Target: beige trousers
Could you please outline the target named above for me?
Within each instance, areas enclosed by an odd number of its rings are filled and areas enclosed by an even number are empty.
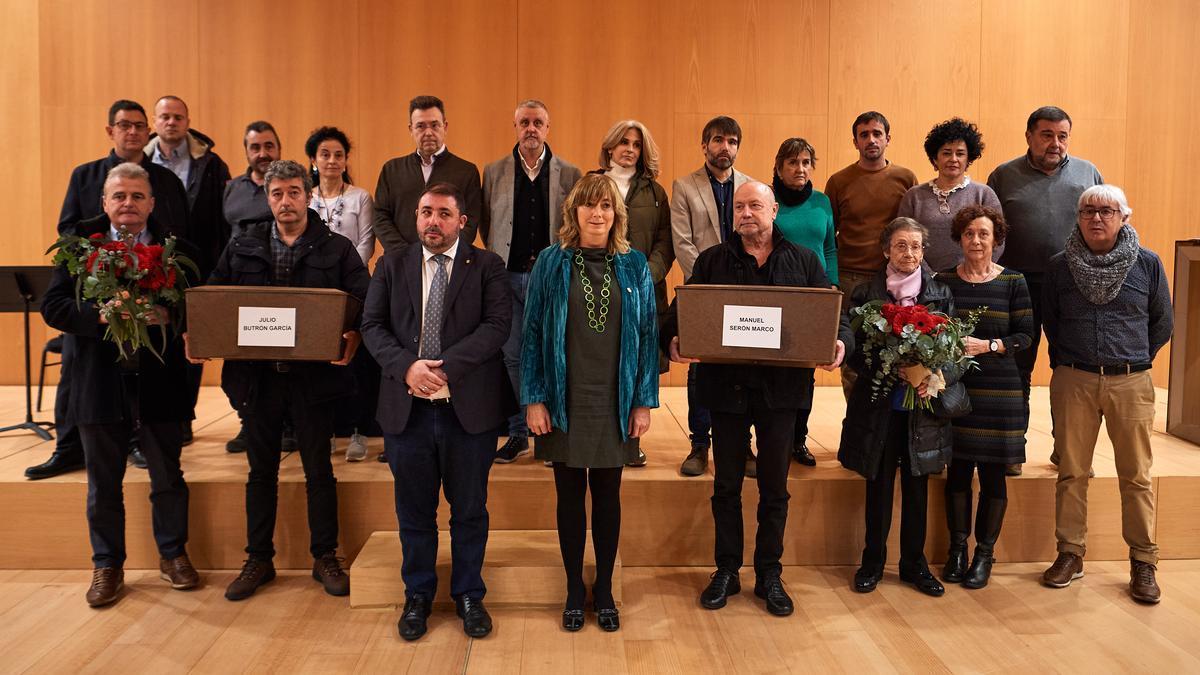
[[[1053,373],[1049,389],[1055,430],[1054,448],[1059,457],[1059,474],[1056,485],[1056,525],[1057,551],[1084,556],[1086,549],[1088,483],[1101,421],[1105,422],[1113,446],[1122,506],[1122,534],[1130,550],[1130,559],[1157,564],[1158,548],[1154,541],[1155,504],[1150,472],[1152,463],[1150,436],[1154,414],[1154,389],[1149,370],[1127,375],[1103,376],[1059,365]]]

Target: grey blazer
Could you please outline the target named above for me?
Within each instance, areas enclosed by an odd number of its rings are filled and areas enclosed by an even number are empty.
[[[672,239],[676,259],[681,267],[685,281],[691,277],[694,263],[701,252],[721,242],[720,223],[715,199],[706,169],[702,167],[696,171],[673,182],[670,206]],[[753,179],[734,169],[734,189]]]
[[[516,169],[514,156],[510,154],[486,166],[483,175],[483,196],[484,206],[480,226],[480,233],[487,248],[500,256],[507,266],[512,240],[512,224]],[[550,223],[549,242],[556,242],[562,219],[562,206],[567,195],[582,175],[578,168],[553,154],[549,163],[549,219]]]

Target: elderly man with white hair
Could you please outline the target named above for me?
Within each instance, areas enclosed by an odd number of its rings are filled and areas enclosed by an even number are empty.
[[[1131,596],[1140,602],[1157,603],[1162,595],[1154,577],[1159,553],[1153,538],[1155,507],[1150,471],[1152,460],[1150,437],[1155,410],[1155,393],[1150,371],[1154,357],[1171,337],[1173,321],[1170,295],[1164,267],[1157,254],[1140,246],[1137,232],[1130,223],[1131,210],[1123,190],[1113,185],[1096,185],[1085,190],[1078,200],[1077,228],[1072,231],[1064,251],[1051,258],[1045,273],[1043,315],[1053,373],[1050,388],[1052,412],[1055,422],[1055,451],[1060,459],[1056,498],[1057,561],[1043,574],[1043,584],[1061,589],[1082,576],[1086,547],[1088,482],[1101,420],[1105,422],[1112,442],[1121,495],[1123,536],[1131,551]]]

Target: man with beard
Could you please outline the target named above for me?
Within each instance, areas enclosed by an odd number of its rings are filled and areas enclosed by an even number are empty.
[[[385,452],[394,477],[396,510],[403,553],[402,577],[405,585],[405,606],[397,628],[402,639],[415,640],[426,632],[428,616],[436,595],[439,491],[443,490],[451,509],[450,528],[453,557],[449,588],[467,635],[477,638],[487,635],[493,626],[482,601],[486,590],[481,576],[488,530],[487,478],[496,453],[497,430],[517,408],[510,390],[501,350],[508,337],[511,318],[509,282],[503,261],[494,253],[474,247],[462,234],[467,226],[466,200],[455,185],[432,183],[419,198],[414,220],[421,244],[386,254],[377,266],[364,310],[363,337],[384,373],[377,416],[385,434]]]
[[[550,131],[550,118],[546,104],[531,98],[517,105],[513,123],[516,134],[516,144],[511,153],[485,167],[483,178],[484,208],[480,231],[487,249],[499,255],[506,262],[512,295],[512,319],[509,338],[503,348],[504,360],[515,396],[519,401],[521,352],[525,305],[529,275],[536,257],[548,245],[556,241],[562,218],[561,209],[565,198],[581,176],[581,171],[552,152],[546,140]],[[496,463],[509,463],[530,450],[524,408],[509,419],[507,443],[496,453]]]
[[[267,198],[264,181],[266,172],[272,162],[279,160],[281,153],[281,145],[274,127],[268,122],[260,120],[248,123],[244,136],[244,145],[248,166],[246,172],[226,183],[223,201],[223,213],[231,234],[236,236],[247,224],[269,220],[273,217]],[[247,452],[246,428],[243,417],[243,423],[237,435],[226,443],[226,452],[235,453]],[[285,452],[295,451],[297,447],[290,419],[285,419],[281,440],[281,450]],[[239,418],[244,414],[239,409]]]
[[[874,110],[859,114],[852,125],[853,143],[860,155],[857,161],[834,174],[827,181],[825,192],[830,200],[837,236],[840,290],[848,297],[858,285],[869,282],[886,264],[879,242],[882,231],[897,215],[903,195],[918,182],[912,170],[889,162],[884,155],[890,140],[890,124],[884,115]],[[842,367],[842,382],[847,401],[855,378],[853,369]]]
[[[258,120],[247,125],[243,140],[248,166],[245,173],[233,179],[226,185],[224,193],[224,216],[234,235],[247,224],[267,220],[272,217],[264,188],[264,175],[271,163],[281,158],[281,145],[275,129],[269,122]]]
[[[692,276],[694,262],[704,250],[729,240],[734,234],[733,194],[751,178],[733,168],[742,141],[742,130],[735,119],[718,115],[703,127],[701,148],[705,162],[702,167],[689,175],[675,180],[672,187],[671,206],[672,241],[676,259],[682,269],[685,283]],[[689,454],[682,464],[680,471],[683,476],[700,476],[707,468],[710,443],[711,420],[709,411],[700,404],[696,387],[696,366],[692,363],[689,367],[687,380],[688,422],[691,445]],[[757,469],[752,456],[747,458],[747,476],[754,477]]]

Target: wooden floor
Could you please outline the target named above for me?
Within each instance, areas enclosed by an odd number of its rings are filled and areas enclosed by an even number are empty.
[[[624,473],[621,555],[627,567],[695,566],[711,563],[713,532],[709,504],[713,472],[696,478],[679,477],[678,466],[687,452],[685,390],[665,387],[644,444],[650,465]],[[38,482],[23,478],[24,467],[44,461],[54,447],[28,432],[0,434],[0,541],[22,541],[25,547],[0,547],[0,569],[66,569],[87,567],[89,552],[84,515],[86,477],[82,471]],[[790,510],[783,560],[785,565],[845,565],[858,561],[862,538],[863,480],[837,464],[836,454],[844,408],[840,387],[818,387],[808,442],[819,463],[814,469],[793,464],[789,474]],[[237,432],[238,422],[218,388],[204,387],[197,410],[196,443],[185,449],[183,463],[191,494],[189,553],[202,569],[236,569],[243,560],[245,457],[225,453],[223,443]],[[1053,557],[1054,468],[1048,463],[1051,440],[1046,388],[1034,388],[1025,475],[1009,482],[1010,506],[997,553],[1003,561],[1033,562]],[[1200,559],[1200,446],[1164,434],[1166,393],[1159,389],[1155,427],[1153,476],[1158,512],[1156,537],[1165,559]],[[333,459],[338,482],[341,553],[352,560],[373,531],[395,531],[393,481],[386,466],[373,461],[383,442],[371,438],[371,461],[349,464],[344,461],[344,439]],[[493,530],[554,530],[554,491],[551,472],[527,454],[514,464],[494,466],[490,476],[489,503]],[[1101,433],[1096,452],[1096,475],[1089,493],[1089,559],[1123,560],[1128,552],[1121,537],[1118,488],[1110,441]],[[303,474],[297,454],[284,456],[281,466],[280,509],[276,537],[278,567],[303,568],[309,565]],[[146,568],[157,564],[149,520],[147,473],[130,468],[125,479],[129,567]],[[939,561],[947,547],[939,476],[933,478],[930,487],[928,556]],[[19,420],[23,414],[23,394],[19,387],[0,387],[0,420]],[[757,490],[749,481],[742,497],[748,532],[752,532]],[[444,525],[449,510],[440,511]]]
[[[766,614],[748,589],[719,611],[703,610],[696,602],[708,570],[693,568],[646,568],[625,571],[626,595],[621,632],[601,633],[590,613],[584,630],[574,635],[561,630],[554,610],[505,610],[493,612],[496,629],[486,640],[467,640],[452,612],[438,611],[430,619],[430,632],[418,643],[405,643],[396,634],[397,611],[348,609],[345,600],[328,596],[304,573],[288,572],[248,601],[232,604],[221,596],[231,572],[205,573],[205,586],[193,592],[172,591],[151,572],[128,572],[126,594],[116,605],[96,611],[82,600],[90,575],[80,571],[0,571],[0,673],[354,673],[642,673],[655,674],[848,672],[977,673],[1115,672],[1182,673],[1200,670],[1200,561],[1166,561],[1159,570],[1165,599],[1158,606],[1141,606],[1128,599],[1126,564],[1117,562],[1088,563],[1086,576],[1067,589],[1052,591],[1035,583],[1044,564],[999,564],[989,587],[975,592],[951,587],[944,598],[928,598],[896,581],[893,568],[875,593],[861,596],[848,588],[849,567],[787,567],[784,576],[798,610],[783,620]]]

